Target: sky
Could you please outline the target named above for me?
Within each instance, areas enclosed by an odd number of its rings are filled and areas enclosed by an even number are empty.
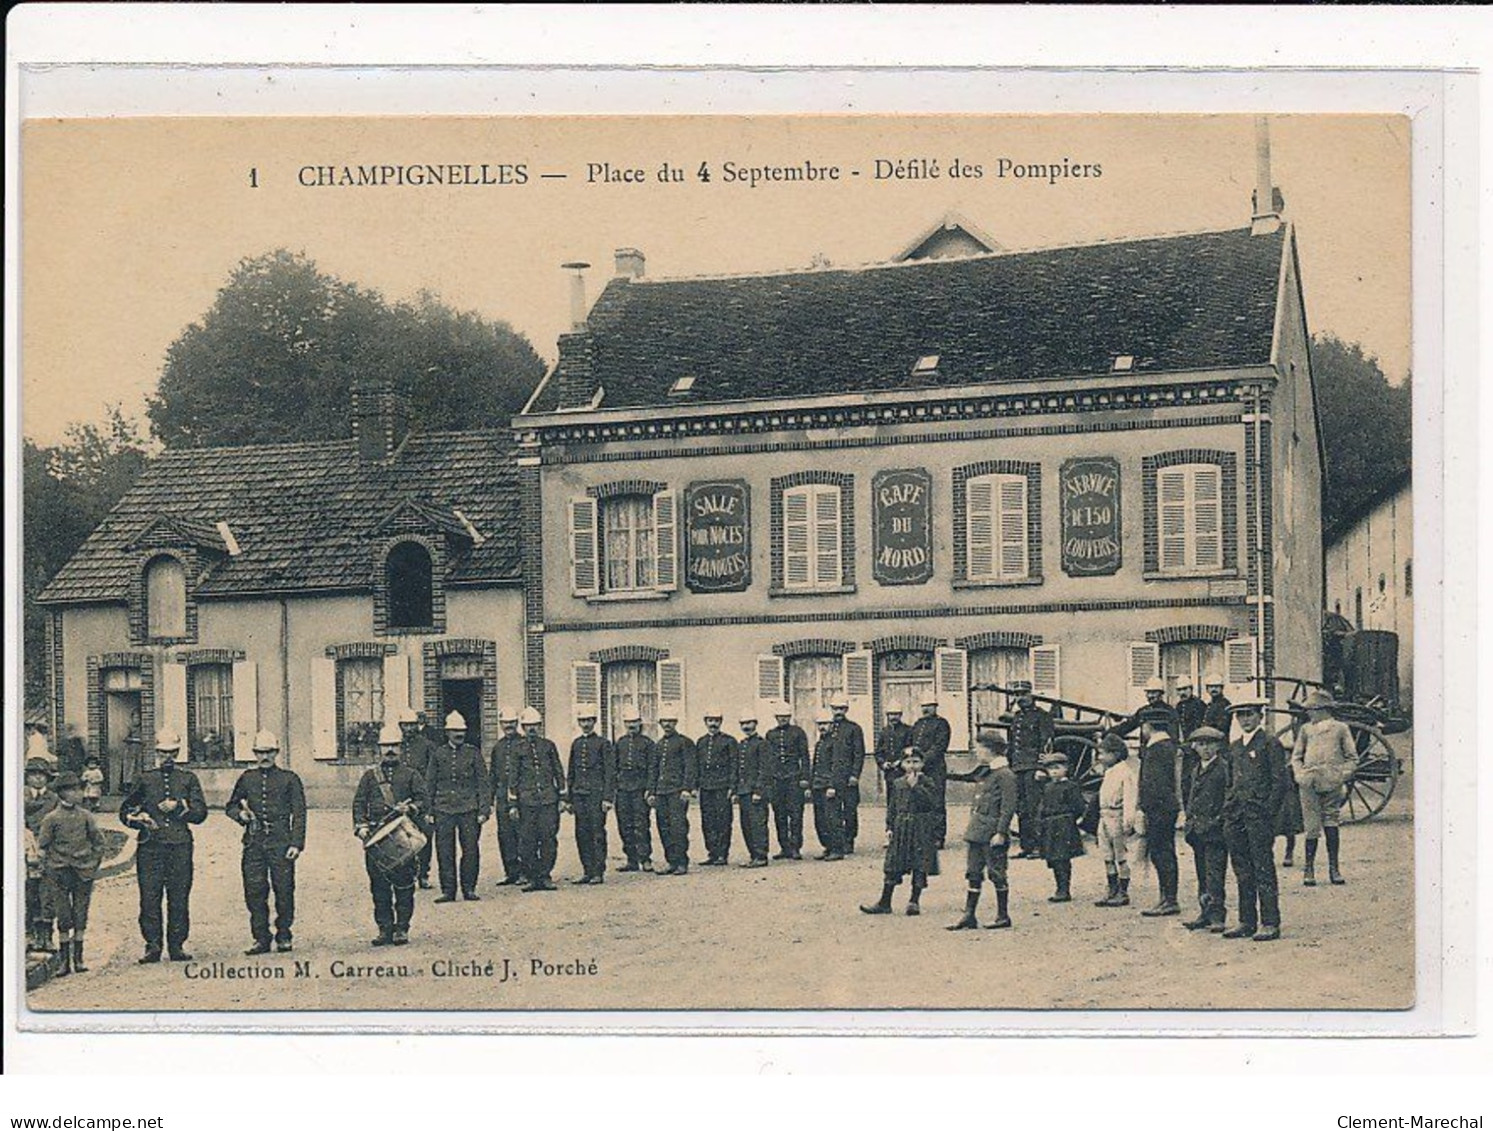
[[[817,256],[841,266],[889,259],[950,210],[962,215],[1010,250],[1248,225],[1255,174],[1254,121],[1247,116],[1042,116],[659,118],[199,118],[29,121],[22,138],[22,428],[38,443],[58,442],[70,423],[99,421],[113,402],[141,418],[171,341],[208,310],[237,261],[280,247],[304,252],[326,271],[399,300],[428,289],[453,306],[509,322],[549,361],[569,320],[568,281],[560,263],[586,260],[589,299],[611,276],[615,247],[640,247],[652,277],[806,268]],[[1296,116],[1270,119],[1272,170],[1298,234],[1309,327],[1363,344],[1395,382],[1408,374],[1410,351],[1409,120],[1385,116]],[[307,166],[485,164],[493,181],[503,165],[526,165],[527,184],[350,187],[302,185]],[[839,169],[839,178],[756,185],[726,179],[726,165]],[[1014,165],[1099,166],[1098,177],[999,177],[1002,158]],[[587,179],[591,165],[642,171],[643,183]],[[876,176],[877,170],[927,168],[937,160],[939,177]],[[684,183],[659,182],[663,163],[684,171]],[[947,175],[952,164],[982,167],[983,177]]]

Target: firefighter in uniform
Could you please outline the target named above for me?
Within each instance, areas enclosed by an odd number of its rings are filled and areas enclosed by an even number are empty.
[[[1205,708],[1203,724],[1229,735],[1232,719],[1232,703],[1224,696],[1224,682],[1221,676],[1211,673],[1204,678],[1205,689],[1208,699]]]
[[[727,865],[733,830],[732,800],[737,782],[739,752],[737,740],[722,731],[723,715],[719,708],[712,707],[707,710],[703,718],[707,733],[696,742],[699,767],[700,817],[707,855],[701,866],[723,866]]]
[[[244,898],[249,914],[253,945],[245,953],[253,956],[271,950],[270,896],[273,889],[275,908],[273,939],[277,952],[291,951],[295,903],[296,860],[304,849],[307,823],[305,795],[301,779],[294,772],[276,765],[280,742],[272,732],[260,731],[254,739],[253,752],[258,765],[240,775],[224,808],[228,816],[244,827],[241,862]]]
[[[512,816],[507,800],[510,794],[507,775],[510,755],[523,740],[518,733],[518,714],[511,708],[500,709],[498,717],[501,735],[491,750],[489,766],[493,792],[496,802],[494,818],[500,856],[505,876],[496,886],[517,886],[525,883],[528,878],[521,849],[518,821]],[[424,855],[428,865],[428,845]]]
[[[1148,857],[1157,874],[1159,891],[1158,903],[1140,913],[1145,917],[1159,917],[1179,914],[1178,895],[1179,869],[1175,846],[1177,822],[1182,803],[1180,751],[1170,727],[1175,725],[1175,713],[1161,704],[1141,710],[1141,743],[1137,806],[1142,816]]]
[[[1232,705],[1241,733],[1227,748],[1228,781],[1223,804],[1224,832],[1237,885],[1239,925],[1223,932],[1224,939],[1251,938],[1262,943],[1280,938],[1280,913],[1273,850],[1275,817],[1288,786],[1288,763],[1278,741],[1262,727],[1264,700],[1254,699]]]
[[[426,784],[435,823],[436,853],[441,893],[434,903],[455,902],[459,882],[462,899],[478,901],[477,885],[480,872],[480,829],[490,815],[492,804],[491,784],[480,752],[465,742],[466,721],[458,711],[451,711],[445,719],[446,744],[432,752]]]
[[[1191,735],[1204,724],[1207,706],[1194,692],[1192,677],[1184,675],[1177,680],[1178,697],[1175,706],[1178,721],[1178,730],[1174,737],[1182,744],[1183,767],[1182,772],[1182,795],[1184,799],[1190,797],[1191,785],[1201,759],[1189,742]]]
[[[843,849],[846,855],[853,855],[858,831],[858,812],[860,801],[860,778],[867,753],[864,732],[859,724],[848,718],[849,700],[843,693],[838,693],[830,702],[833,718],[831,733],[834,740],[842,746],[849,768],[843,795],[844,833]]]
[[[586,706],[577,709],[577,722],[583,732],[572,741],[567,774],[566,803],[574,817],[574,834],[583,874],[571,882],[585,885],[603,883],[606,866],[607,844],[606,819],[614,804],[616,789],[616,759],[612,743],[594,731],[597,720],[597,708]]]
[[[909,744],[916,747],[924,756],[924,775],[930,782],[939,800],[933,833],[934,844],[941,850],[944,846],[947,833],[947,754],[951,738],[950,723],[937,714],[937,695],[929,688],[920,705],[922,714],[913,726]]]
[[[147,947],[140,963],[159,962],[162,952],[162,897],[167,904],[165,940],[168,957],[174,961],[189,961],[192,956],[183,950],[190,931],[189,901],[193,878],[193,836],[190,825],[203,823],[209,813],[197,776],[175,765],[182,743],[176,733],[162,730],[156,737],[159,767],[141,773],[120,805],[119,816],[122,823],[140,830],[136,861],[140,900],[139,925]]]
[[[661,875],[682,875],[688,872],[689,823],[688,808],[698,786],[698,758],[695,743],[677,732],[677,712],[660,713],[659,721],[663,734],[656,745],[650,775],[649,802],[655,809],[659,837],[668,867]]]
[[[844,792],[849,773],[849,764],[844,747],[834,733],[832,713],[822,709],[816,718],[818,733],[811,764],[810,778],[812,794],[815,832],[822,848],[818,860],[835,861],[844,859],[845,829],[844,806]]]
[[[874,757],[883,779],[883,796],[892,778],[900,774],[900,762],[904,752],[911,742],[912,728],[903,722],[903,713],[900,708],[890,707],[886,711],[886,722],[876,741]]]
[[[526,892],[555,891],[552,875],[557,853],[560,802],[565,790],[565,776],[556,744],[541,735],[542,717],[534,707],[525,707],[520,717],[523,733],[519,741],[509,748],[506,775],[510,816],[519,823],[520,855],[526,867],[528,882],[522,890]]]
[[[423,782],[428,785],[430,757],[436,747],[425,735],[420,721],[421,714],[407,707],[399,712],[397,720],[401,736],[401,764],[420,776]],[[427,889],[431,886],[429,878],[435,841],[434,826],[426,812],[414,818],[427,840],[417,859],[417,880],[420,888]]]
[[[772,706],[776,724],[766,737],[773,781],[771,807],[779,848],[775,858],[798,860],[802,858],[803,834],[803,811],[809,785],[810,764],[807,734],[791,721],[791,709],[786,702],[779,700]]]
[[[1176,709],[1165,701],[1165,682],[1159,678],[1152,678],[1145,686],[1146,702],[1136,709],[1129,717],[1112,728],[1110,732],[1124,738],[1140,729],[1142,722],[1164,727],[1173,739],[1181,741],[1180,724]]]
[[[743,710],[740,721],[743,737],[739,740],[735,791],[740,808],[741,828],[750,858],[741,867],[764,867],[768,865],[768,810],[773,784],[771,752],[765,739],[757,733],[756,709]]]
[[[354,832],[360,842],[366,842],[373,833],[401,813],[412,818],[427,801],[423,777],[404,764],[401,757],[404,740],[401,725],[385,723],[379,735],[380,763],[365,772],[356,790],[352,807]],[[392,869],[381,868],[373,855],[365,852],[365,864],[378,934],[370,943],[376,947],[407,944],[414,906],[418,856]]]
[[[1055,732],[1052,714],[1036,704],[1030,681],[1017,680],[1009,686],[1016,698],[1016,705],[1008,724],[1009,738],[1007,743],[1010,769],[1015,773],[1018,787],[1017,806],[1021,850],[1017,859],[1040,858],[1040,831],[1038,809],[1042,788],[1037,773],[1042,755],[1051,750]]]
[[[625,732],[615,743],[617,765],[616,792],[616,819],[627,863],[619,870],[623,872],[652,871],[652,837],[648,804],[646,798],[655,745],[652,739],[644,734],[641,713],[636,706],[625,708],[623,715]]]

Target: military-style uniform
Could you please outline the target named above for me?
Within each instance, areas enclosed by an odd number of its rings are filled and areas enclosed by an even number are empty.
[[[812,760],[810,781],[812,791],[815,833],[825,857],[836,858],[844,855],[846,837],[844,807],[844,790],[849,777],[850,764],[846,747],[839,741],[830,726],[817,740]]]
[[[1036,776],[1040,758],[1051,746],[1055,733],[1055,726],[1051,713],[1034,704],[1024,707],[1018,706],[1011,715],[1008,727],[1008,755],[1011,770],[1015,773],[1018,787],[1017,808],[1021,851],[1027,855],[1036,855],[1040,850],[1041,834],[1038,816],[1042,787]]]
[[[858,811],[860,800],[860,778],[867,753],[864,732],[859,724],[848,718],[831,723],[831,733],[837,743],[843,747],[849,768],[843,794],[844,834],[845,852],[852,853],[859,830]]]
[[[627,732],[617,739],[614,745],[617,765],[616,792],[616,819],[627,863],[627,870],[634,871],[651,864],[652,836],[647,798],[655,749],[654,741],[644,734]]]
[[[1202,724],[1218,730],[1225,735],[1230,734],[1231,714],[1231,703],[1221,691],[1210,698],[1206,705]]]
[[[801,852],[803,844],[803,810],[810,771],[810,765],[807,735],[801,728],[790,722],[772,728],[766,736],[773,778],[771,805],[778,843],[780,857],[793,857]]]
[[[504,872],[504,884],[518,884],[527,878],[518,821],[511,813],[508,801],[510,791],[507,778],[509,757],[524,739],[516,732],[511,736],[505,735],[499,738],[492,748],[490,760],[490,774],[493,792],[497,801],[494,819],[500,856]]]
[[[141,773],[122,802],[119,813],[122,823],[140,829],[136,857],[140,899],[139,924],[149,957],[159,957],[162,947],[162,899],[166,902],[165,945],[172,955],[181,953],[190,932],[189,901],[193,878],[193,836],[190,826],[204,821],[209,813],[200,784],[195,775],[171,762]],[[159,807],[169,799],[182,804],[168,813]],[[144,821],[153,821],[156,827],[151,829]]]
[[[732,798],[737,782],[738,744],[736,739],[722,731],[713,735],[708,732],[695,742],[699,765],[700,816],[707,854],[707,863],[727,863],[733,832]]]
[[[1180,695],[1175,706],[1179,729],[1175,736],[1181,745],[1182,763],[1182,797],[1186,800],[1190,795],[1191,785],[1200,761],[1199,757],[1187,740],[1194,731],[1203,725],[1208,706],[1194,694]]]
[[[669,868],[684,872],[688,870],[688,849],[690,829],[686,793],[694,793],[698,785],[698,758],[695,744],[686,737],[677,733],[663,735],[656,744],[650,776],[650,792],[653,798],[659,837]]]
[[[475,897],[480,871],[480,828],[483,816],[490,812],[492,802],[491,785],[480,752],[466,743],[454,747],[449,741],[431,753],[426,784],[435,825],[437,867],[442,896],[455,898],[459,879],[462,895]],[[458,874],[458,840],[460,845],[460,858]]]
[[[420,730],[415,729],[402,739],[400,763],[419,775],[428,787],[430,758],[437,747]],[[417,876],[427,887],[435,843],[434,824],[428,813],[422,813],[415,820],[426,837],[426,842],[417,859]]]
[[[879,770],[884,778],[884,786],[889,788],[890,780],[901,773],[899,763],[904,751],[911,743],[912,728],[901,721],[894,723],[888,723],[881,731],[876,742],[874,756]]]
[[[1229,779],[1223,806],[1224,830],[1237,884],[1240,927],[1247,930],[1280,927],[1277,879],[1273,855],[1274,821],[1287,787],[1288,763],[1278,741],[1261,727],[1245,741],[1232,741],[1227,752]]]
[[[751,861],[766,864],[769,852],[768,829],[768,808],[773,786],[771,753],[765,738],[755,733],[741,739],[738,744],[735,791],[740,809],[742,833]]]
[[[584,878],[599,883],[605,871],[607,851],[606,808],[614,805],[616,793],[616,757],[612,744],[600,734],[578,735],[571,745],[567,781],[567,797],[574,815],[574,834]]]
[[[509,805],[519,809],[520,851],[528,871],[531,886],[550,886],[557,853],[560,800],[565,791],[565,777],[558,750],[553,742],[536,734],[522,735],[509,749],[506,774]]]
[[[364,828],[375,831],[391,817],[400,803],[411,803],[411,814],[426,806],[427,796],[424,781],[420,775],[400,762],[386,768],[384,764],[366,771],[358,785],[352,805],[354,830]],[[376,864],[372,855],[365,853],[365,867],[369,882],[375,922],[382,936],[408,933],[413,914],[418,856],[391,870],[385,871]]]
[[[1155,702],[1148,702],[1136,709],[1131,716],[1112,728],[1111,733],[1124,737],[1138,731],[1143,722],[1165,728],[1174,739],[1180,739],[1180,720],[1176,709],[1162,699]]]
[[[1224,804],[1228,781],[1228,765],[1225,757],[1221,754],[1208,765],[1199,764],[1193,777],[1186,807],[1185,839],[1193,851],[1202,920],[1211,925],[1222,925],[1226,918],[1226,897],[1227,845],[1224,828]]]
[[[1153,740],[1141,753],[1138,781],[1138,808],[1144,815],[1147,854],[1157,872],[1161,902],[1176,903],[1178,890],[1178,866],[1175,844],[1175,831],[1181,804],[1178,781],[1179,750],[1175,741],[1167,737]]]
[[[295,906],[295,861],[286,856],[292,846],[298,852],[304,848],[306,832],[306,802],[300,776],[287,769],[275,766],[246,770],[238,779],[224,808],[229,817],[244,826],[241,860],[241,872],[245,903],[249,913],[251,933],[256,945],[268,948],[271,941],[269,899],[273,889],[275,907],[274,940],[280,946],[291,945]]]
[[[951,729],[948,721],[935,714],[919,718],[913,725],[910,745],[917,747],[924,755],[924,773],[932,783],[939,800],[937,814],[933,824],[934,845],[943,848],[947,833],[947,753],[951,739]]]

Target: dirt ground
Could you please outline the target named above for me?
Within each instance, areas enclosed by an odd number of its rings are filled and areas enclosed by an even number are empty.
[[[569,817],[562,819],[558,893],[536,895],[494,886],[501,873],[491,823],[484,827],[481,902],[433,905],[431,891],[419,892],[411,946],[377,949],[361,853],[344,812],[314,810],[299,870],[295,954],[243,958],[249,938],[238,873],[238,827],[218,812],[198,832],[189,962],[138,967],[137,896],[133,869],[99,882],[87,945],[91,972],[49,982],[28,995],[33,1010],[445,1010],[793,1008],[1052,1009],[1401,1009],[1414,1004],[1414,955],[1409,781],[1404,778],[1387,811],[1368,823],[1347,827],[1343,833],[1345,887],[1320,886],[1303,888],[1298,867],[1280,870],[1284,938],[1266,946],[1183,930],[1182,918],[1144,919],[1138,911],[1155,900],[1154,874],[1137,877],[1130,909],[1094,908],[1106,885],[1096,850],[1075,861],[1072,904],[1050,905],[1051,873],[1040,861],[1012,861],[1012,931],[945,932],[963,907],[963,845],[947,849],[917,919],[901,914],[907,889],[899,889],[895,916],[867,917],[856,909],[880,892],[880,809],[864,805],[858,854],[844,862],[775,862],[768,869],[695,868],[685,877],[609,873],[605,887],[571,886],[564,880],[579,873]],[[1184,912],[1196,907],[1191,852],[1178,838]],[[704,856],[697,814],[691,810],[693,860]],[[994,918],[994,899],[987,888],[979,916]],[[951,810],[951,831],[962,830],[964,812]],[[612,868],[621,849],[611,827]]]

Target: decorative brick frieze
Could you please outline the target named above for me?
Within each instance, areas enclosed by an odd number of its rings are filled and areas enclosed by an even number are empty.
[[[954,638],[955,646],[966,651],[978,651],[994,649],[1013,649],[1028,650],[1043,644],[1043,636],[1036,634],[1013,631],[985,631]]]
[[[246,660],[246,651],[239,649],[215,648],[201,648],[177,651],[168,658],[173,662],[192,666],[204,664],[232,664]]]
[[[858,650],[855,642],[851,641],[822,638],[805,638],[772,645],[772,654],[788,659],[809,656],[827,656],[841,655]]]
[[[1142,463],[1144,570],[1148,576],[1160,573],[1159,516],[1157,472],[1163,468],[1189,464],[1212,464],[1220,467],[1222,526],[1222,573],[1237,572],[1239,555],[1238,488],[1237,456],[1233,452],[1214,449],[1190,448],[1144,456]],[[1250,462],[1246,456],[1246,471]]]
[[[325,655],[329,658],[339,661],[350,659],[371,658],[381,659],[385,656],[394,654],[398,649],[395,644],[380,642],[352,642],[325,647]]]
[[[589,654],[590,661],[604,665],[625,662],[644,662],[655,663],[669,658],[670,650],[642,645],[622,645],[595,650]]]
[[[947,647],[948,639],[929,635],[909,634],[896,634],[867,641],[863,644],[863,648],[879,655],[885,653],[899,651],[922,652],[931,652],[939,648]]]
[[[1186,643],[1220,643],[1238,636],[1239,632],[1232,627],[1202,624],[1190,624],[1186,625],[1168,626],[1145,632],[1144,638],[1147,642],[1163,645]]]
[[[625,479],[587,487],[587,494],[598,501],[624,496],[651,496],[667,489],[667,484],[657,481],[638,479]]]

